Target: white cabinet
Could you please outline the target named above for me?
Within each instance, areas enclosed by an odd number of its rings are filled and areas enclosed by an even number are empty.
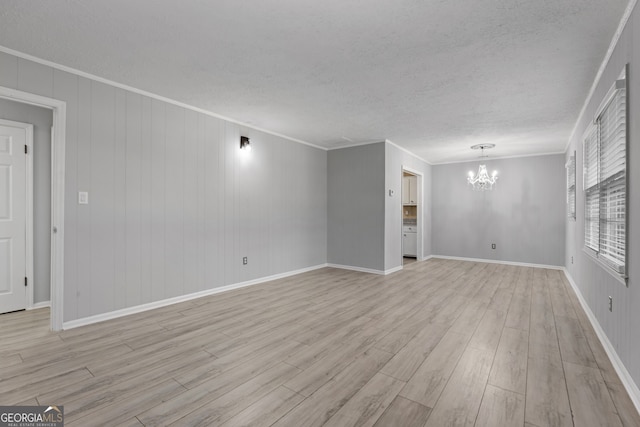
[[[417,230],[415,226],[403,226],[403,255],[408,256],[417,257],[417,235],[416,230]]]
[[[404,176],[402,186],[402,205],[414,205],[418,203],[417,176]]]

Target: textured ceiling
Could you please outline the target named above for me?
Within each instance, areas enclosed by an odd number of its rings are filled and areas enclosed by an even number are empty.
[[[0,7],[0,45],[33,56],[179,101],[252,125],[327,148],[369,141],[389,140],[433,163],[467,160],[479,155],[468,147],[480,143],[496,143],[492,157],[562,152],[626,7],[628,0],[180,0],[2,0]]]

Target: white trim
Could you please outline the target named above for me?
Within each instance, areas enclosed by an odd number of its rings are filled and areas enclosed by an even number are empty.
[[[26,308],[32,307],[34,303],[35,286],[34,285],[34,220],[33,213],[34,203],[33,180],[34,182],[33,155],[34,146],[33,142],[34,134],[33,132],[34,128],[33,124],[27,124],[26,129],[26,142],[27,147],[26,162],[26,173],[27,177],[26,184],[26,193],[27,201],[26,212],[27,216],[26,221],[26,261],[27,293]]]
[[[628,21],[637,2],[637,0],[630,0],[613,37],[603,60],[600,65],[598,71],[576,121],[566,145],[564,151],[567,151],[574,137],[580,123],[592,98],[606,67],[609,62],[617,44]]]
[[[390,269],[388,269],[384,271],[384,275],[387,275],[392,274],[399,271],[403,270],[403,266],[401,265]]]
[[[33,265],[34,256],[33,249],[33,134],[34,124],[25,123],[10,120],[0,119],[0,125],[10,127],[21,129],[25,131],[25,144],[28,148],[28,153],[25,158],[25,195],[26,199],[25,210],[26,231],[25,236],[25,275],[27,279],[25,308],[32,308],[34,297],[34,291],[33,280],[34,276]]]
[[[387,143],[402,151],[431,166],[464,163],[477,162],[485,158],[487,161],[496,160],[520,158],[544,156],[562,155],[566,155],[566,149],[563,151],[515,155],[497,157],[477,158],[465,160],[457,160],[445,162],[432,162],[428,161],[406,149],[387,139],[383,141],[374,141],[355,143],[328,148],[325,150],[330,151],[368,145],[377,144],[382,142]]]
[[[381,144],[385,142],[384,140],[371,140],[373,141],[354,142],[342,145],[333,146],[325,150],[329,151],[344,149],[363,146],[377,144]]]
[[[51,162],[52,160],[51,181],[52,188],[51,195],[51,224],[52,228],[51,253],[51,329],[55,331],[63,328],[64,263],[64,202],[65,168],[66,102],[34,94],[0,86],[0,98],[8,99],[12,101],[53,109],[53,127],[56,131],[52,133]],[[53,232],[54,228],[57,232]]]
[[[626,77],[616,79],[612,85],[599,106],[594,115],[594,122],[601,118],[603,114],[605,109],[607,109],[614,99],[620,90],[625,89],[626,91],[626,82],[627,66],[625,65],[622,73]],[[626,111],[626,104],[625,106],[625,113]]]
[[[42,301],[44,302],[40,302],[32,304],[30,307],[27,307],[27,310],[32,310],[44,308],[51,307],[51,302],[49,301]]]
[[[63,65],[8,48],[4,46],[0,45],[0,51],[27,60],[63,71],[122,89],[147,97],[161,101],[209,116],[217,118],[246,128],[253,129],[268,134],[325,151],[337,150],[340,149],[385,142],[390,144],[402,151],[429,165],[434,165],[460,163],[474,160],[457,161],[447,162],[431,162],[406,149],[387,139],[380,141],[368,141],[332,147],[326,147],[317,145],[309,142],[256,126],[210,111],[168,98],[160,95],[123,84]],[[493,159],[502,159],[546,155],[561,154],[566,152],[566,148],[563,152],[497,157]],[[636,0],[631,0],[634,4]]]
[[[567,269],[563,268],[564,273],[575,293],[581,305],[596,333],[622,383],[629,395],[637,411],[640,413],[640,390],[616,352],[614,347],[608,338],[583,296],[580,290]]]
[[[451,256],[437,255],[431,255],[432,258],[442,259],[446,259],[464,261],[499,264],[527,267],[540,268],[558,270],[563,270],[565,266],[559,266],[529,263],[509,261],[499,260],[486,259],[472,258]]]
[[[456,161],[446,162],[433,163],[434,166],[439,165],[443,165],[463,163],[478,162],[488,162],[494,160],[512,159],[517,158],[522,158],[543,156],[566,155],[566,148],[564,151],[543,153],[538,153],[518,155],[507,156],[495,157],[478,157],[474,159],[466,160],[460,160]]]
[[[628,288],[628,275],[622,275],[614,270],[612,267],[602,260],[600,258],[599,253],[588,247],[583,244],[582,248],[582,252],[586,254],[589,258],[595,262],[598,266],[600,268],[606,272],[618,282]]]
[[[57,69],[63,71],[109,85],[134,93],[161,101],[193,111],[197,112],[248,128],[262,132],[325,151],[329,149],[305,141],[255,126],[203,109],[159,95],[139,89],[104,78],[63,65],[14,50],[0,45],[0,51],[17,57]]]
[[[433,255],[429,255],[427,256],[422,258],[417,261],[426,261],[435,257]]]
[[[402,147],[388,139],[385,139],[385,142],[404,152],[409,155],[410,155],[423,162],[429,165],[433,165],[432,163],[415,154],[407,149]]]
[[[70,329],[117,318],[150,310],[187,301],[228,291],[254,285],[295,275],[315,270],[326,267],[326,263],[283,273],[264,277],[247,281],[215,288],[162,300],[113,311],[83,318],[65,322],[63,324],[63,329]]]
[[[402,267],[396,267],[392,269],[386,271],[367,268],[338,264],[328,263],[327,266],[331,268],[334,268],[354,271],[373,274],[381,275],[385,275],[390,274],[398,270],[396,269],[402,269]]]

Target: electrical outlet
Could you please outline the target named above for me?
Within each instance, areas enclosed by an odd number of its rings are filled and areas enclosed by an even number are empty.
[[[571,264],[575,263],[574,262],[574,259],[572,255],[571,257]]]
[[[243,265],[247,265],[248,263],[248,256],[247,258],[246,256],[242,258],[242,261]]]
[[[492,243],[491,246],[492,249],[496,249],[496,244],[494,243]]]
[[[613,301],[612,296],[610,296],[608,297],[609,301],[609,311],[612,312],[613,310]]]

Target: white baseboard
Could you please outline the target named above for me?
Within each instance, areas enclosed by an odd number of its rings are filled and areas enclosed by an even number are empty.
[[[27,310],[31,310],[43,308],[50,307],[51,305],[50,301],[45,301],[41,302],[35,303],[29,307],[27,307]]]
[[[332,264],[330,263],[326,266],[333,268],[348,270],[366,273],[381,275],[388,275],[401,270],[404,268],[402,266],[398,266],[387,270],[380,270],[365,268],[354,266],[338,264]]]
[[[487,259],[471,258],[451,256],[437,255],[432,255],[431,258],[446,259],[475,262],[490,263],[510,265],[527,267],[540,268],[559,270],[564,270],[564,266],[559,266],[538,264],[519,262],[508,261]]]
[[[382,275],[386,275],[385,271],[381,270],[372,269],[353,266],[348,265],[336,264],[329,263],[327,266],[333,268],[348,270],[361,272]]]
[[[70,329],[121,317],[154,309],[207,296],[262,283],[287,277],[327,267],[327,263],[301,269],[251,280],[180,296],[149,303],[139,305],[83,318],[69,321],[63,323],[63,329]]]
[[[434,258],[434,255],[429,255],[424,257],[423,257],[418,261],[426,261],[430,259]]]
[[[388,275],[394,273],[403,269],[403,266],[401,265],[384,271],[384,275]]]
[[[565,276],[569,282],[577,296],[579,301],[598,337],[623,384],[638,412],[640,413],[640,390],[616,352],[614,347],[608,338],[583,296],[568,270],[563,268]]]

